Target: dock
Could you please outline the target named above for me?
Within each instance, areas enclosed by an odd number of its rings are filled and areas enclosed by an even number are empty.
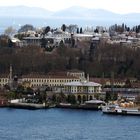
[[[34,110],[41,109],[45,109],[49,108],[49,106],[45,104],[41,104],[27,103],[11,103],[7,106],[10,108],[24,109]]]

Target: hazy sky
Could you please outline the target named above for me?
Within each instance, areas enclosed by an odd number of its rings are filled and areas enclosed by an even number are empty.
[[[91,8],[102,9],[106,9],[110,11],[112,11],[118,13],[122,13],[139,12],[140,14],[140,0],[0,0],[0,6],[8,6],[23,5],[28,6],[39,7],[47,9],[52,11],[56,11],[67,8],[73,6],[79,6]]]

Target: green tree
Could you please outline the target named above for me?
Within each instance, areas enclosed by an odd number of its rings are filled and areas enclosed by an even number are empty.
[[[43,35],[45,35],[51,30],[50,26],[47,26],[43,31]]]
[[[54,95],[53,93],[52,98],[51,100],[55,103],[57,101],[57,97],[55,93]]]
[[[77,28],[77,34],[79,34],[79,28]]]
[[[83,33],[82,26],[80,29],[80,34],[82,34]]]
[[[64,23],[61,27],[62,31],[64,31],[65,33],[66,29],[66,25]]]
[[[68,95],[67,98],[67,102],[72,104],[76,104],[76,99],[75,95]]]
[[[18,86],[16,90],[17,93],[24,93],[24,87],[22,85],[18,85]]]
[[[27,87],[26,89],[26,93],[29,94],[33,94],[33,89],[31,87]]]
[[[30,31],[28,30],[34,31],[36,29],[32,26],[34,25],[26,24],[22,26],[21,27],[18,31],[19,33],[24,32]]]

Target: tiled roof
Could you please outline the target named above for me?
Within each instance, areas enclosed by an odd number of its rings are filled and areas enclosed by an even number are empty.
[[[8,78],[9,76],[9,74],[0,74],[0,78]]]
[[[31,74],[27,75],[23,75],[22,78],[45,78],[50,79],[48,78],[57,79],[79,79],[73,76],[61,75],[41,75],[37,74],[39,75],[35,74]]]

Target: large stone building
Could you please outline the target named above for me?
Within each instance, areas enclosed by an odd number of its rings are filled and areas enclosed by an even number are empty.
[[[102,93],[101,84],[93,82],[89,82],[87,78],[86,80],[74,82],[65,83],[64,85],[63,92],[65,94],[68,96],[70,95],[74,95],[77,100],[82,101],[87,100],[91,100],[95,98],[95,94],[98,95],[96,94],[101,95]]]
[[[3,74],[1,75],[0,76],[0,87],[2,87],[7,84],[8,84],[9,80],[9,78],[8,74],[6,75],[7,74]]]
[[[72,82],[76,82],[80,81],[85,77],[85,73],[83,71],[75,70],[69,70],[71,71],[57,72],[59,71],[55,72],[51,72],[46,75],[39,74],[33,73],[26,75],[24,75],[20,78],[18,78],[18,82],[21,84],[24,83],[25,85],[25,82],[30,83],[29,85],[32,87],[40,87],[46,85],[50,87],[61,87],[66,83]],[[9,76],[9,74],[0,75],[0,85],[1,87],[7,84],[9,84],[9,82],[13,79],[11,78],[15,79],[14,78],[13,76],[12,78],[12,72],[10,72],[11,74],[10,74],[11,76]]]

